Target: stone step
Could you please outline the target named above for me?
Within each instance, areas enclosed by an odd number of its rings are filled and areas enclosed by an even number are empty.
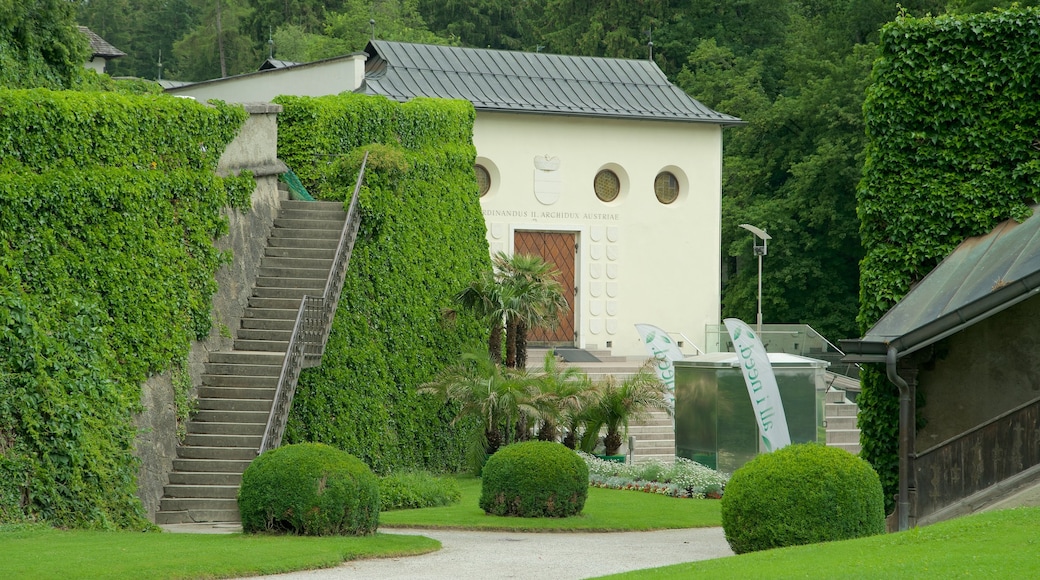
[[[328,210],[322,209],[284,209],[279,212],[277,217],[280,219],[291,220],[323,220],[345,222],[348,214],[342,208]]]
[[[630,425],[629,430],[629,435],[638,435],[642,437],[663,437],[674,438],[675,431],[673,425],[670,424],[666,425]]]
[[[275,319],[248,317],[241,318],[241,329],[250,330],[257,330],[261,331],[266,330],[282,331],[291,332],[295,325],[296,319]]]
[[[225,499],[237,499],[239,486],[235,485],[168,485],[164,486],[164,494],[170,498],[202,498]]]
[[[315,238],[310,237],[300,238],[296,238],[285,235],[285,230],[282,230],[279,236],[273,236],[268,238],[267,243],[268,247],[277,248],[312,249],[331,250],[335,252],[339,244],[339,237]]]
[[[856,429],[833,430],[829,429],[826,432],[826,444],[829,446],[835,444],[859,444],[860,436],[860,430]]]
[[[241,411],[200,409],[195,414],[191,422],[192,424],[209,423],[223,424],[227,423],[244,424],[261,424],[266,425],[270,411]]]
[[[265,276],[261,275],[256,278],[255,287],[278,288],[302,288],[311,290],[308,294],[320,296],[324,291],[327,276],[319,278],[289,278]],[[254,288],[254,295],[256,295],[256,288]]]
[[[249,436],[262,436],[266,427],[266,416],[262,423],[242,423],[220,422],[198,421],[189,421],[186,427],[187,433],[192,434],[246,435]]]
[[[307,229],[293,228],[277,226],[278,219],[275,219],[276,227],[272,228],[269,239],[282,239],[305,240],[309,239],[320,240],[325,240],[334,242],[333,247],[337,247],[342,233],[340,229]],[[308,247],[302,244],[293,244],[299,247]]]
[[[199,409],[231,411],[247,411],[269,413],[272,399],[245,399],[223,398],[198,398],[197,403]]]
[[[209,363],[240,364],[281,365],[284,357],[269,352],[259,351],[246,351],[235,350],[231,351],[212,351],[208,353]]]
[[[637,438],[635,442],[635,449],[638,454],[659,454],[670,453],[674,454],[675,448],[674,440],[670,441],[648,441]]]
[[[291,257],[283,257],[263,256],[260,265],[261,270],[266,269],[310,269],[321,270],[327,275],[332,266],[333,262],[333,258],[322,259]]]
[[[311,268],[271,267],[261,266],[258,271],[258,278],[277,278],[288,279],[321,280],[323,289],[329,274],[329,269]]]
[[[283,199],[280,204],[280,211],[295,210],[335,211],[345,211],[345,203],[341,201],[313,200],[301,200]]]
[[[243,313],[243,318],[286,320],[295,321],[299,312],[299,308],[297,304],[297,308],[259,308],[247,307]]]
[[[264,257],[281,258],[312,259],[319,260],[327,260],[331,262],[334,259],[336,247],[326,248],[307,248],[285,247],[273,247],[267,246],[264,251]]]
[[[849,403],[843,391],[836,389],[832,388],[827,390],[825,394],[825,403],[832,403],[847,404]]]
[[[226,460],[204,459],[186,459],[178,458],[173,460],[173,467],[175,471],[183,472],[220,473],[233,473],[242,474],[252,460],[250,459]]]
[[[205,373],[212,375],[256,376],[272,376],[276,377],[280,375],[282,366],[281,361],[276,364],[243,364],[209,363],[205,363]]]
[[[234,346],[236,349],[259,350],[265,350],[284,354],[288,348],[288,341],[258,340],[234,340]]]
[[[222,460],[253,460],[257,455],[257,449],[245,447],[208,447],[188,446],[182,445],[177,448],[177,456],[181,459],[199,459]]]
[[[156,524],[161,525],[185,523],[203,523],[212,522],[231,523],[240,521],[240,516],[237,508],[233,510],[227,509],[200,509],[169,511],[160,511],[156,513]]]
[[[222,447],[249,448],[256,452],[259,448],[262,441],[262,436],[258,435],[229,435],[215,434],[189,433],[184,438],[183,445],[187,446],[210,447]]]
[[[296,301],[295,307],[290,308],[295,311],[298,310],[300,300],[306,295],[310,295],[315,296],[320,295],[324,290],[324,286],[317,293],[314,289],[306,288],[261,287],[254,287],[251,299],[258,298],[292,299]]]
[[[853,430],[857,429],[857,417],[838,417],[830,416],[826,418],[826,426],[827,430]]]
[[[345,213],[338,216],[326,215],[318,216],[318,219],[298,219],[282,217],[276,217],[273,223],[274,229],[285,229],[307,231],[332,231],[339,235],[346,221]]]
[[[232,485],[238,487],[241,483],[241,473],[223,472],[184,472],[174,471],[169,474],[169,484],[184,485]]]
[[[203,385],[200,389],[199,396],[211,396],[209,395],[203,395],[202,389],[206,387],[224,388],[228,387],[233,388],[268,389],[277,388],[278,376],[247,376],[215,374],[203,374],[201,377]],[[284,346],[281,352],[283,356],[285,351]],[[254,342],[264,342],[262,341],[251,341]]]
[[[304,293],[298,291],[301,296],[293,297],[261,297],[255,296],[248,298],[248,309],[262,309],[289,310],[298,312]]]
[[[237,334],[238,340],[256,340],[282,342],[288,343],[292,335],[292,329],[286,330],[252,329],[246,328],[240,328]]]
[[[858,406],[850,403],[825,403],[825,417],[856,417],[858,413]]]

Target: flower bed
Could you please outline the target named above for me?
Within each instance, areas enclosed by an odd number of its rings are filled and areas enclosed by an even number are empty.
[[[589,454],[578,452],[588,465],[590,486],[613,489],[628,489],[674,497],[699,499],[708,498],[721,498],[729,476],[687,459],[677,457],[674,464],[667,464],[655,460],[637,464],[623,464],[605,461]]]

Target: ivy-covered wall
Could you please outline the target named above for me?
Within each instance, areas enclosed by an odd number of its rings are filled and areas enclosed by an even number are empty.
[[[401,468],[457,469],[463,466],[462,426],[449,425],[453,414],[431,399],[416,395],[416,387],[432,378],[441,367],[457,359],[466,343],[486,344],[486,328],[464,311],[454,312],[453,296],[491,264],[474,174],[475,149],[472,144],[473,107],[467,102],[419,99],[400,105],[384,98],[349,94],[329,97],[280,97],[275,100],[285,108],[279,118],[279,155],[320,198],[346,200],[352,190],[364,150],[371,151],[361,198],[362,223],[322,366],[302,373],[286,433],[289,442],[320,441],[348,450],[380,472]]]
[[[247,207],[254,185],[251,176],[220,178],[214,172],[222,152],[247,116],[243,108],[220,105],[208,107],[183,98],[37,90],[0,90],[0,521],[45,520],[55,525],[85,527],[146,527],[137,497],[134,414],[140,409],[141,384],[149,376],[183,364],[192,342],[210,331],[210,299],[216,288],[214,273],[229,257],[212,245],[226,230],[225,207]]]
[[[865,256],[861,264],[859,326],[864,332],[965,238],[986,233],[1006,218],[1024,219],[1032,214],[1027,205],[1040,197],[1040,53],[1040,8],[1020,8],[974,15],[898,19],[882,28],[879,59],[875,63],[864,109],[869,142],[863,180],[857,197]],[[862,454],[881,475],[889,503],[898,483],[898,392],[878,368],[864,373],[859,402]]]

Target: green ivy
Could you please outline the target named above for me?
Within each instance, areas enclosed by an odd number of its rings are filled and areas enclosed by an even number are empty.
[[[1040,99],[1040,11],[1036,8],[1015,8],[1004,11],[968,15],[897,19],[881,30],[879,59],[875,63],[864,109],[869,142],[863,178],[858,194],[858,210],[866,255],[861,264],[859,325],[864,332],[964,239],[987,233],[1004,219],[1025,220],[1040,188]],[[880,370],[872,369],[863,374],[862,393],[859,399],[862,454],[880,474],[890,508],[898,477],[898,393]]]
[[[220,179],[214,173],[218,159],[247,116],[243,109],[219,104],[209,106],[171,97],[23,90],[0,91],[0,354],[0,521],[43,520],[62,526],[110,528],[147,527],[136,491],[135,414],[140,411],[141,385],[149,375],[170,370],[187,357],[191,342],[208,335],[215,271],[230,258],[212,243],[227,232],[226,207],[247,208],[255,183],[250,175]]]
[[[279,119],[279,153],[312,192],[325,199],[348,200],[365,150],[370,152],[361,199],[362,224],[321,367],[302,372],[286,434],[290,442],[316,441],[334,445],[362,459],[378,473],[403,468],[455,470],[463,466],[465,427],[451,425],[452,412],[415,390],[458,356],[466,343],[486,343],[486,328],[466,312],[454,312],[453,296],[481,272],[491,268],[473,168],[476,153],[472,143],[473,108],[467,102],[418,99],[401,105],[382,98],[349,94],[331,97],[278,97],[284,110]]]

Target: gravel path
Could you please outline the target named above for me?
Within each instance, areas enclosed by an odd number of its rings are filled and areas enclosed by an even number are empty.
[[[602,575],[732,555],[721,528],[704,528],[643,532],[596,533],[528,533],[434,530],[413,530],[381,529],[385,533],[417,534],[436,539],[442,543],[442,550],[421,556],[348,562],[336,568],[260,577],[265,580],[320,580],[369,578],[382,580],[445,579],[457,580],[480,579],[554,580],[583,579]]]

